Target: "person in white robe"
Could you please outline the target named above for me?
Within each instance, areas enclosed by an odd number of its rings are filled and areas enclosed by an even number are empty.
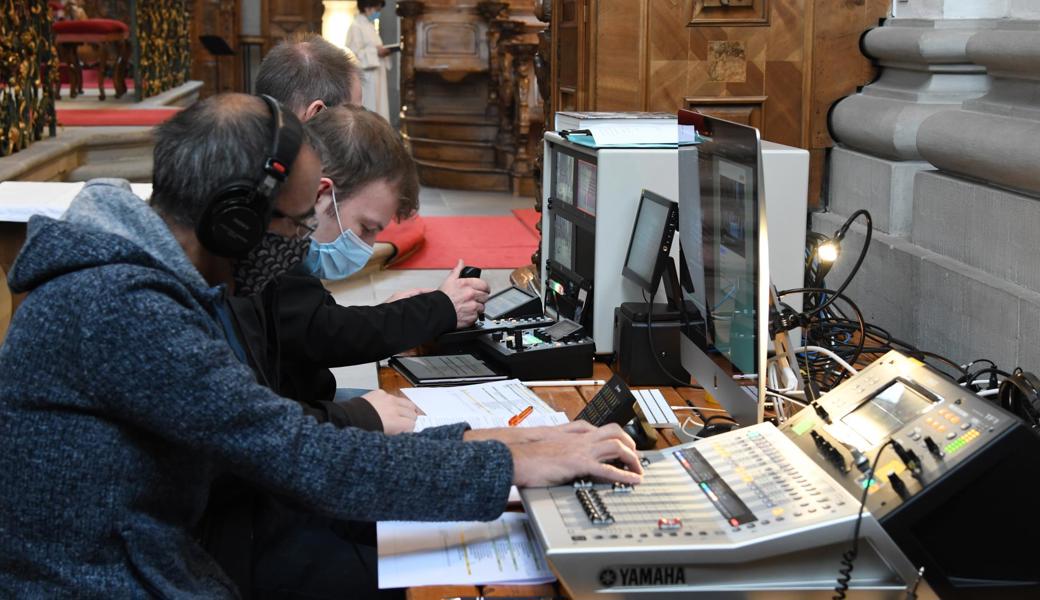
[[[380,18],[382,10],[385,6],[385,0],[357,0],[359,14],[354,20],[348,31],[346,45],[355,55],[362,70],[361,78],[362,90],[362,105],[367,109],[381,115],[389,121],[389,110],[387,73],[391,66],[390,55],[392,51],[384,46],[374,24]]]

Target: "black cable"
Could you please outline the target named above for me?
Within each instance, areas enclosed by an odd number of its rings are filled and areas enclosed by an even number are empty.
[[[689,387],[697,389],[704,389],[700,386],[694,385],[687,381],[685,382],[675,376],[665,368],[658,355],[654,347],[652,314],[653,310],[652,296],[648,301],[646,290],[643,290],[643,297],[647,307],[647,326],[649,347],[657,365],[660,370],[664,374],[675,383],[682,387]]]
[[[869,471],[865,475],[865,483],[861,498],[859,510],[853,533],[852,548],[844,553],[841,560],[842,566],[839,570],[839,576],[837,580],[837,585],[834,589],[836,593],[831,600],[845,600],[854,567],[854,563],[858,554],[859,533],[861,528],[862,519],[869,490],[874,479],[877,466],[884,449],[894,442],[890,439],[879,448]]]

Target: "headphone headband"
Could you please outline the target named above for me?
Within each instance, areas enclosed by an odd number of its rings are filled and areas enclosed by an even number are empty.
[[[275,196],[280,185],[287,179],[302,144],[303,131],[298,119],[287,117],[278,101],[267,95],[260,95],[271,111],[272,125],[272,138],[270,148],[262,164],[262,172],[255,182],[238,180],[223,185],[213,194],[199,221],[196,232],[201,244],[215,254],[227,257],[243,257],[260,242],[270,220]]]

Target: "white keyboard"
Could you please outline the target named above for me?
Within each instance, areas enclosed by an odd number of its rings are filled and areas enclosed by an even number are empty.
[[[632,390],[632,391],[650,426],[658,428],[677,428],[681,423],[659,389]]]

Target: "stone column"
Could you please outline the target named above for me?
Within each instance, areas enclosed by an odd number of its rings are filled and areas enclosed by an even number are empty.
[[[984,67],[971,63],[966,51],[968,40],[981,29],[994,26],[991,21],[964,21],[894,20],[865,34],[862,45],[866,54],[877,60],[881,68],[879,79],[836,104],[831,115],[831,130],[840,145],[832,152],[830,170],[829,209],[840,214],[850,214],[859,207],[870,210],[878,230],[896,235],[907,235],[911,227],[914,174],[927,166],[917,148],[917,132],[923,122],[933,114],[960,105],[964,100],[983,95],[989,88]]]
[[[1040,70],[1040,22],[1008,22],[997,29],[975,33],[967,43],[967,53],[973,62],[986,68],[992,80],[991,88],[985,96],[964,102],[961,107],[934,112],[921,124],[917,137],[917,146],[922,156],[941,170],[979,180],[1040,198]]]
[[[403,50],[401,54],[401,116],[417,115],[415,84],[415,61],[416,21],[423,12],[423,3],[417,0],[399,0],[397,4],[397,13],[401,18],[401,25]]]

